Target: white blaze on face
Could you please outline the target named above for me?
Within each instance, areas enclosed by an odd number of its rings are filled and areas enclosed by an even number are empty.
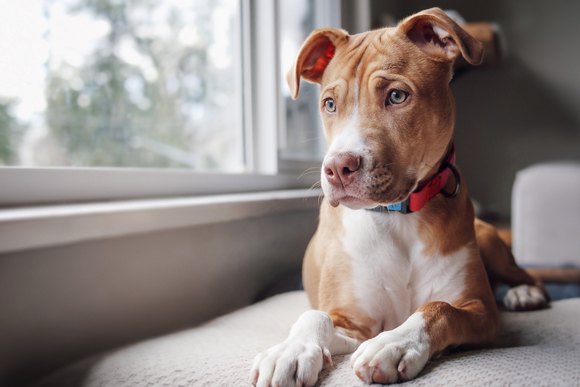
[[[358,68],[355,80],[354,91],[354,103],[349,118],[342,127],[336,128],[340,132],[335,135],[325,156],[324,161],[325,161],[339,154],[346,153],[350,153],[363,156],[366,145],[359,129],[359,89]],[[324,167],[322,170],[323,183],[325,179]]]

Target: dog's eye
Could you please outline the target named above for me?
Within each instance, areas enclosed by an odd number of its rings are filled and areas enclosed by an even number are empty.
[[[406,101],[408,95],[409,94],[401,90],[392,90],[389,95],[388,100],[389,103],[394,104],[400,104]]]
[[[330,98],[325,100],[325,109],[329,112],[334,112],[336,111],[336,107],[335,103],[333,99]]]

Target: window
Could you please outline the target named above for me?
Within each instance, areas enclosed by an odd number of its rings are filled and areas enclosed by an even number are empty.
[[[99,167],[166,167],[237,172],[243,170],[241,77],[239,5],[237,0],[147,1],[90,0],[30,1],[6,0],[0,6],[0,24],[3,36],[13,36],[0,42],[0,61],[4,70],[0,74],[0,110],[5,123],[1,127],[4,145],[0,158],[5,165]]]
[[[317,110],[317,85],[303,84],[300,99],[291,101],[284,77],[303,40],[314,27],[339,26],[339,0],[256,0],[252,2],[236,0],[51,0],[22,1],[7,0],[0,4],[0,34],[15,38],[0,41],[0,134],[0,184],[0,204],[111,199],[308,187],[319,178],[314,174],[296,179],[308,167],[319,167],[325,146]]]
[[[314,162],[318,165],[326,150],[326,144],[319,115],[318,104],[320,89],[319,85],[301,81],[300,93],[295,101],[291,99],[289,88],[286,81],[286,74],[291,67],[302,44],[312,31],[319,27],[340,27],[340,12],[339,3],[334,1],[322,1],[300,0],[290,1],[278,0],[278,6],[280,37],[280,87],[282,98],[282,113],[280,141],[280,155],[283,160],[304,161]]]

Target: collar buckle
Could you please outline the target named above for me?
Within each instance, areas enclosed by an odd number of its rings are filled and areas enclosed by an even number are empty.
[[[448,168],[453,173],[456,184],[455,189],[453,193],[449,193],[444,190],[445,187],[442,187],[440,191],[441,194],[448,198],[454,198],[459,194],[461,185],[460,175],[455,167],[452,163],[446,161],[442,164],[441,168],[441,172],[442,171]]]

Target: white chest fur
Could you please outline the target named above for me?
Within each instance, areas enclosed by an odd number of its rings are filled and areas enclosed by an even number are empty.
[[[344,246],[351,258],[354,292],[359,304],[377,324],[373,329],[373,336],[381,331],[393,329],[401,324],[420,306],[431,301],[439,301],[452,302],[459,298],[465,286],[465,276],[464,269],[467,258],[467,249],[462,249],[449,256],[434,255],[430,256],[423,255],[424,247],[419,237],[417,224],[419,213],[405,215],[395,212],[386,214],[363,210],[352,210],[344,208],[342,221],[345,229]]]

